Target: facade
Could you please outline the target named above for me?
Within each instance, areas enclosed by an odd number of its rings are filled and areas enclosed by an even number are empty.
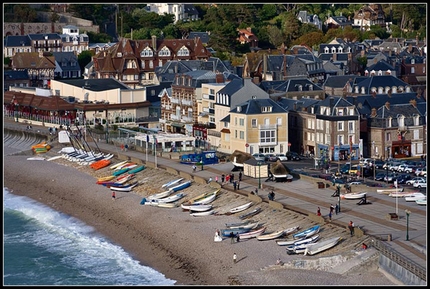
[[[230,135],[229,139],[222,139],[221,142],[229,142],[230,153],[236,150],[244,151],[251,154],[258,153],[286,153],[288,150],[288,115],[287,111],[274,101],[270,99],[261,99],[253,98],[243,103],[240,103],[230,110]]]
[[[30,78],[31,86],[41,87],[42,86],[47,86],[49,81],[54,78],[54,71],[56,67],[55,61],[55,57],[50,53],[46,54],[35,52],[28,53],[25,52],[21,53],[16,53],[11,59],[11,66],[13,70],[20,71],[26,70]]]
[[[179,21],[192,21],[199,20],[198,13],[193,4],[183,4],[179,3],[175,4],[161,3],[152,3],[147,5],[150,12],[154,12],[160,15],[169,14],[174,15],[174,23],[177,23]]]
[[[60,78],[80,78],[81,76],[81,71],[77,56],[72,52],[54,52],[53,54],[55,59],[56,65],[55,72],[54,70],[55,77]]]
[[[386,25],[385,18],[385,14],[382,8],[381,4],[366,4],[355,13],[353,21],[353,26],[361,30],[366,31],[370,30],[371,26],[377,25],[381,27],[385,27]]]

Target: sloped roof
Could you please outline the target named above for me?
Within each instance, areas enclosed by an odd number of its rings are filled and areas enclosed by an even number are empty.
[[[105,79],[63,79],[57,80],[57,81],[81,88],[83,87],[88,90],[93,91],[102,91],[114,89],[122,89],[129,90],[130,88],[122,83],[112,78],[107,78]]]
[[[262,107],[272,107],[272,111],[271,112],[267,112],[264,114],[278,113],[287,112],[287,110],[285,109],[276,102],[269,98],[265,99],[250,99],[247,101],[238,105],[230,110],[230,112],[234,112],[234,113],[250,115],[257,114],[261,114],[262,112]],[[241,107],[240,113],[238,110],[237,112],[237,107]]]
[[[38,52],[17,52],[12,58],[12,65],[14,69],[55,69],[55,57],[51,55],[52,56],[46,56],[40,57]]]

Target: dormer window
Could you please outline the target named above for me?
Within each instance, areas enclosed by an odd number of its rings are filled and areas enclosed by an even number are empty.
[[[333,52],[331,53],[336,53],[336,48],[334,47],[332,47],[331,51]]]
[[[151,57],[153,56],[153,52],[152,49],[151,49],[148,47],[143,50],[142,51],[140,55],[142,57]]]
[[[324,53],[329,53],[329,49],[330,48],[326,47],[325,46]]]
[[[270,106],[264,106],[266,107],[261,107],[262,114],[263,113],[272,112],[272,107]]]
[[[122,53],[121,52],[117,52],[117,57],[122,57]]]
[[[162,57],[163,56],[170,56],[171,54],[169,49],[166,46],[164,47],[158,52],[158,56]]]
[[[189,56],[190,54],[190,53],[187,47],[183,46],[182,46],[180,50],[178,51],[177,55],[180,56]]]

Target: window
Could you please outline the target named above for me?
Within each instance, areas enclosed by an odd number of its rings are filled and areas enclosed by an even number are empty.
[[[338,135],[338,145],[343,145],[344,143],[344,136],[342,135]]]
[[[261,130],[260,133],[260,142],[261,144],[274,143],[276,142],[276,131],[274,130]]]
[[[354,132],[354,122],[353,121],[349,121],[348,124],[348,132]]]
[[[349,115],[354,115],[354,108],[350,108],[349,111]]]
[[[153,56],[153,52],[152,49],[151,49],[148,47],[143,50],[142,51],[140,55],[142,57],[151,57]]]
[[[239,119],[239,124],[240,126],[244,126],[244,119],[242,118]]]
[[[417,115],[415,116],[413,116],[414,124],[416,126],[420,125],[419,124],[419,116]]]
[[[343,131],[344,130],[343,127],[343,122],[337,122],[338,131]]]
[[[261,109],[263,113],[266,112],[271,112],[272,111],[272,107],[270,106],[266,106],[268,107],[262,107]]]
[[[209,94],[213,95],[214,93],[215,95],[215,90],[213,89],[209,89]]]
[[[386,141],[391,141],[391,132],[388,132],[386,135]]]
[[[415,140],[419,139],[419,130],[418,129],[414,129],[413,132],[413,139]]]
[[[158,56],[162,57],[165,56],[170,56],[170,50],[165,46],[158,52]]]
[[[282,124],[282,118],[278,117],[280,118],[277,118],[277,125],[281,126]]]
[[[252,119],[251,122],[251,126],[252,128],[256,128],[257,126],[257,119]]]
[[[392,119],[390,116],[387,120],[387,124],[386,124],[388,128],[392,127]]]
[[[243,136],[245,135],[244,131],[240,131],[239,136],[240,139],[244,140],[245,137]]]
[[[404,115],[400,115],[399,117],[398,115],[398,123],[399,127],[404,127],[404,119],[405,119]]]
[[[338,114],[336,115],[340,116],[343,116],[343,108],[338,108],[337,110]]]
[[[184,46],[178,51],[177,55],[180,56],[189,56],[189,54],[190,54],[188,49]]]

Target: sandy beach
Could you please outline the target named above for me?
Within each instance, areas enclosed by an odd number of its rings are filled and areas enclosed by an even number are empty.
[[[6,155],[4,159],[4,186],[10,189],[14,194],[27,196],[57,210],[81,220],[123,248],[143,264],[152,267],[169,278],[177,281],[176,285],[382,285],[395,285],[392,281],[380,271],[374,258],[352,273],[336,274],[321,265],[305,269],[294,269],[295,262],[302,259],[317,260],[322,257],[333,258],[329,267],[342,266],[342,262],[356,255],[357,245],[363,241],[356,238],[347,238],[343,244],[315,256],[287,255],[284,247],[277,245],[275,241],[259,241],[254,238],[231,244],[228,238],[220,242],[214,242],[214,234],[216,230],[225,228],[225,223],[241,221],[237,215],[228,215],[224,214],[200,217],[193,217],[179,207],[171,209],[140,205],[141,198],[161,191],[161,185],[178,177],[162,170],[147,168],[138,174],[137,180],[146,180],[132,192],[117,192],[115,202],[111,197],[111,192],[108,188],[96,184],[97,177],[106,176],[111,173],[108,167],[95,172],[87,166],[79,166],[63,158],[53,161],[30,161],[26,159],[32,155],[31,151],[16,155]],[[314,224],[304,216],[285,210],[275,210],[266,203],[260,203],[263,212],[253,218],[266,225],[268,232],[300,224],[303,229]],[[221,194],[213,204],[222,213],[238,204],[247,202],[248,198],[221,189]],[[184,190],[187,195],[183,201],[214,189],[206,185],[193,183],[191,187]],[[344,229],[326,224],[323,232],[347,237],[348,233]],[[283,266],[275,265],[278,258],[285,262]],[[237,254],[238,262],[233,264],[233,253]],[[58,155],[54,149],[46,157]],[[120,161],[113,159],[113,164]]]

